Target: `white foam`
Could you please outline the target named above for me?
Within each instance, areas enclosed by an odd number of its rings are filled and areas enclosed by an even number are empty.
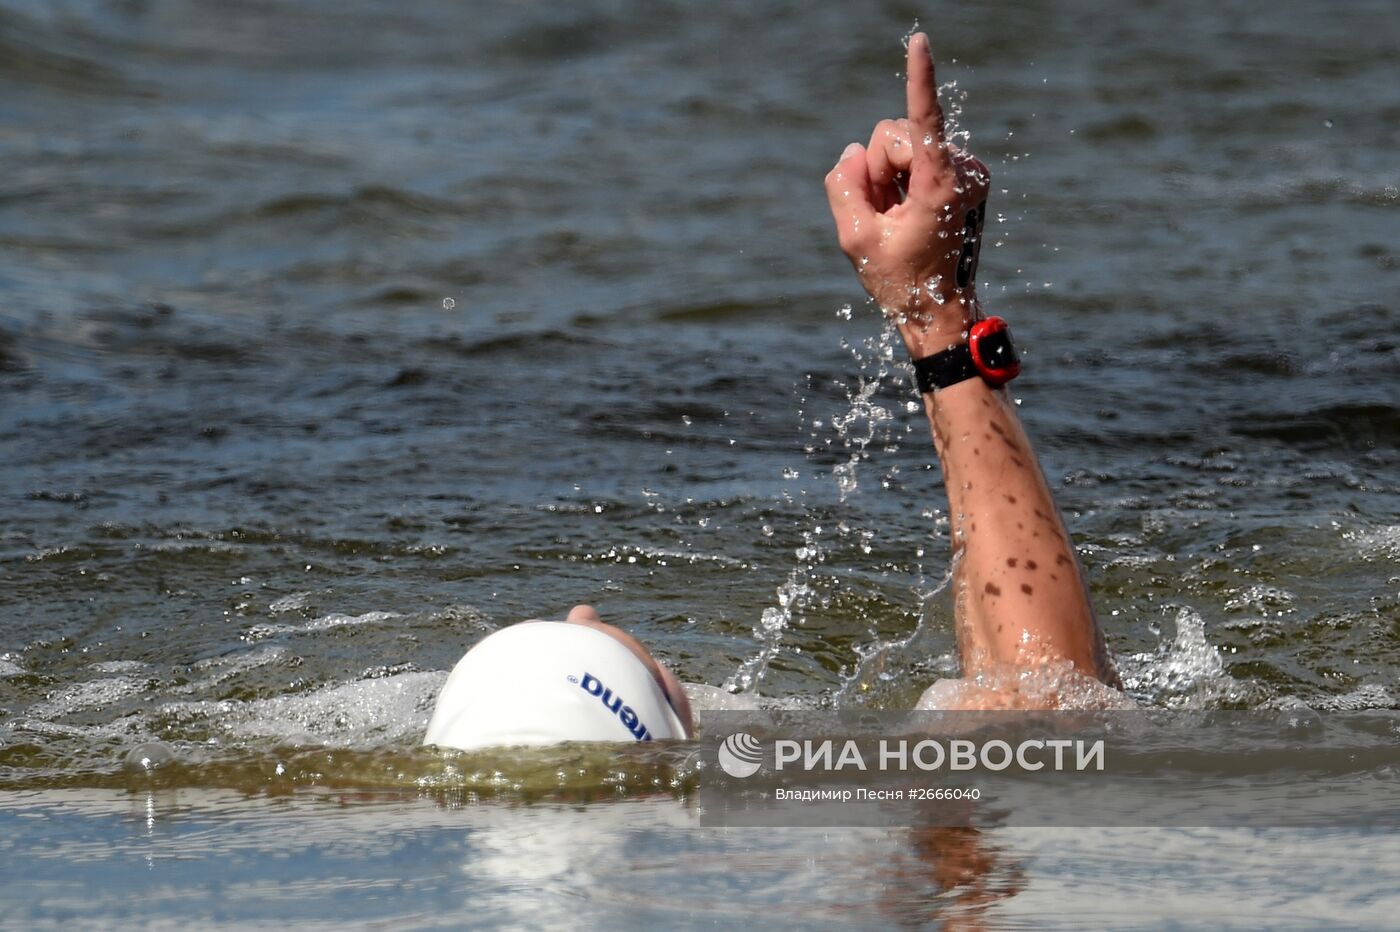
[[[762,708],[759,697],[752,693],[733,693],[718,687],[702,684],[684,683],[683,688],[695,712],[714,712],[757,711]]]
[[[1075,670],[1068,662],[1046,664],[1027,669],[1011,667],[985,672],[971,679],[939,679],[923,693],[914,708],[920,711],[1006,709],[1073,709],[1077,710],[1134,709],[1137,704],[1127,695]]]
[[[419,741],[425,731],[436,696],[446,678],[445,672],[403,674],[324,687],[310,693],[276,697],[243,703],[232,702],[189,705],[219,707],[214,711],[227,733],[235,737],[272,738],[285,743],[320,744],[347,747]]]
[[[825,707],[827,700],[818,695],[798,695],[778,698],[763,696],[753,691],[734,693],[724,688],[700,684],[687,683],[683,686],[696,714],[697,722],[702,732],[707,726],[706,715],[712,713],[768,711],[802,711]]]
[[[1365,560],[1385,559],[1400,560],[1400,525],[1390,525],[1360,530],[1345,531],[1342,536],[1356,546]]]
[[[269,611],[274,614],[300,610],[305,608],[312,593],[308,591],[301,591],[278,598],[269,605]]]
[[[1259,707],[1264,710],[1273,710],[1294,713],[1315,713],[1315,709],[1306,702],[1296,696],[1280,696],[1268,699]]]
[[[1365,684],[1345,694],[1317,699],[1312,703],[1316,708],[1326,711],[1360,711],[1376,709],[1395,709],[1400,705],[1383,684]]]
[[[286,624],[259,624],[252,627],[243,638],[247,641],[256,641],[283,634],[296,634],[313,633],[342,627],[374,624],[403,617],[400,613],[384,611],[372,611],[353,616],[340,613],[333,613],[311,620],[302,625]]]
[[[1279,587],[1262,584],[1254,584],[1239,590],[1227,600],[1224,607],[1227,612],[1246,610],[1266,615],[1272,612],[1278,613],[1292,605],[1294,598],[1293,594]]]
[[[50,719],[82,711],[109,706],[145,689],[148,680],[119,676],[75,683],[49,694],[47,698],[36,703],[27,710],[29,714],[42,719]]]
[[[118,660],[116,661],[106,661],[94,663],[89,668],[96,672],[110,674],[141,672],[150,668],[149,664],[140,661],[128,660]]]

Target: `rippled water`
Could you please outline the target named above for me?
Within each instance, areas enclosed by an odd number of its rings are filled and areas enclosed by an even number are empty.
[[[904,707],[954,666],[941,490],[908,380],[835,247],[819,181],[843,146],[901,105],[898,40],[918,17],[931,34],[963,128],[995,174],[983,295],[1014,324],[1027,366],[1015,392],[1084,557],[1106,632],[1132,694],[1155,706],[1395,708],[1400,700],[1400,339],[1395,320],[1399,26],[1386,3],[1289,2],[1267,14],[1239,3],[940,7],[821,5],[264,3],[247,0],[4,1],[0,7],[0,776],[6,825],[27,826],[15,853],[82,835],[109,863],[174,851],[127,812],[156,799],[152,825],[208,833],[286,816],[314,846],[404,819],[472,865],[482,856],[451,833],[489,822],[507,864],[514,820],[559,820],[600,843],[626,844],[672,895],[699,859],[749,857],[755,877],[781,878],[782,897],[710,871],[699,886],[757,906],[806,896],[841,875],[831,908],[870,903],[837,858],[807,862],[807,836],[751,840],[697,835],[685,822],[693,779],[682,754],[466,762],[416,748],[443,673],[482,632],[587,600],[641,636],[713,707],[730,684],[784,705]],[[1074,891],[1041,843],[1009,832],[991,840],[1016,866],[992,915],[1012,925]],[[1376,886],[1357,854],[1298,913],[1375,925]],[[1140,846],[1120,870],[1096,845],[1101,834],[1071,842],[1119,892],[1196,879]],[[583,809],[516,808],[518,801],[648,796],[639,825]],[[921,842],[874,835],[837,849],[897,871]],[[1267,836],[1241,834],[1258,887],[1292,873]],[[317,903],[357,884],[308,857],[296,880]],[[272,837],[248,843],[249,883],[265,893],[279,876]],[[440,889],[495,904],[524,877]],[[173,758],[152,775],[126,763],[132,749],[156,741]],[[1341,835],[1318,850],[1393,852],[1393,839]],[[337,794],[391,794],[387,808],[322,805]],[[592,914],[640,924],[653,914],[612,902]],[[28,916],[88,915],[35,895]],[[899,901],[947,919],[929,887]],[[1263,892],[1240,900],[1253,916],[1283,907]],[[1200,852],[1210,845],[1187,832],[1161,849]],[[78,868],[62,867],[53,884],[88,882]],[[507,806],[448,806],[489,796]]]

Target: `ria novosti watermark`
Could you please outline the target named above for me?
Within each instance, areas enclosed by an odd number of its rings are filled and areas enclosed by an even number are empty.
[[[706,718],[700,795],[702,822],[715,825],[991,825],[1400,825],[1400,715],[1390,712],[1323,717],[1311,712],[1265,713],[1144,711],[1090,713],[722,713]]]
[[[1014,745],[998,738],[981,742],[965,739],[935,740],[879,739],[874,760],[869,764],[859,742],[851,738],[840,742],[829,738],[820,740],[777,739],[773,743],[774,772],[781,772],[785,769],[817,770],[837,772],[850,768],[864,772],[873,769],[880,771],[969,771],[979,769],[1000,772],[1015,766],[1030,773],[1050,766],[1054,770],[1104,770],[1105,741],[1060,738],[1023,740]],[[728,749],[732,740],[746,741],[750,747],[758,747],[757,738],[740,731],[726,739],[718,755],[720,766],[732,777],[750,776],[759,769],[759,764],[751,758],[738,769],[730,762],[734,756]]]

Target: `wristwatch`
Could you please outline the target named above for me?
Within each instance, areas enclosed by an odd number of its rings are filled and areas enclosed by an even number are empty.
[[[967,342],[930,356],[919,359],[913,362],[920,393],[929,393],[978,376],[995,388],[1013,380],[1020,373],[1020,363],[1012,344],[1008,326],[1003,318],[993,316],[974,322],[969,329]]]

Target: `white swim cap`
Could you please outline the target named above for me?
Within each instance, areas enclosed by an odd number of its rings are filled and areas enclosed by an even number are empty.
[[[582,624],[527,620],[493,633],[471,648],[451,672],[440,693],[423,743],[464,750],[507,745],[544,745],[570,741],[641,741],[685,738],[685,728],[651,672],[630,649],[606,633]]]

